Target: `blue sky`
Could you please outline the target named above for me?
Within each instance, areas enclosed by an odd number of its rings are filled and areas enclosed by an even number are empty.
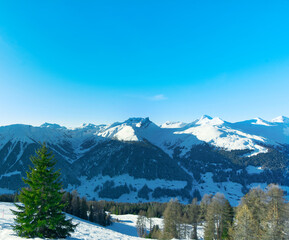
[[[124,120],[132,116],[149,117],[154,122],[161,123],[167,120],[178,120],[190,122],[204,114],[220,117],[229,121],[234,121],[257,117],[268,119],[281,115],[289,115],[289,2],[285,0],[267,1],[207,1],[87,1],[0,1],[0,125],[19,123],[38,125],[44,122],[54,122],[68,126],[77,126],[84,122],[107,123]]]

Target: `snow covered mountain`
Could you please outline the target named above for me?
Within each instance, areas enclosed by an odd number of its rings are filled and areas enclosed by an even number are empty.
[[[69,190],[76,188],[81,194],[91,198],[133,202],[154,200],[165,201],[172,197],[178,197],[184,202],[190,201],[191,197],[199,197],[205,193],[224,192],[234,204],[251,186],[273,182],[283,185],[285,189],[289,184],[287,169],[288,165],[289,141],[289,119],[285,117],[279,117],[269,121],[259,118],[233,123],[227,122],[219,118],[213,118],[205,115],[191,123],[173,122],[167,122],[159,126],[155,124],[147,118],[131,118],[123,122],[117,122],[110,125],[83,124],[80,128],[71,129],[55,124],[46,123],[38,127],[20,124],[0,127],[0,189],[2,193],[14,191],[23,186],[20,178],[26,176],[25,172],[30,164],[29,158],[39,146],[39,142],[46,142],[58,160],[58,167],[62,172],[64,187]]]

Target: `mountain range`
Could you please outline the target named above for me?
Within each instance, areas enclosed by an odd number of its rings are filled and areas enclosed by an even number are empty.
[[[269,121],[259,118],[233,123],[225,121],[217,117],[213,118],[205,115],[191,123],[175,122],[167,122],[161,125],[157,125],[148,118],[131,118],[123,122],[118,122],[108,125],[84,124],[80,127],[71,129],[55,124],[46,123],[40,126],[35,126],[19,124],[0,127],[0,193],[11,193],[17,191],[24,186],[21,178],[25,177],[31,163],[29,159],[44,141],[58,160],[56,167],[61,170],[63,186],[65,190],[77,189],[81,196],[85,196],[89,199],[100,199],[127,202],[160,201],[167,201],[171,198],[177,198],[186,203],[195,197],[201,198],[205,193],[223,192],[232,204],[236,205],[238,201],[251,187],[259,185],[263,187],[271,183],[281,184],[285,191],[289,190],[288,156],[289,152],[289,118],[281,116]]]

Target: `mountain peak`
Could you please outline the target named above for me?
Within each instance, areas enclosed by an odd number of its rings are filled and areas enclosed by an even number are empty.
[[[164,123],[159,127],[164,128],[181,128],[187,125],[187,123],[182,122],[178,121],[174,122],[168,121]]]
[[[267,126],[271,126],[271,124],[267,121],[261,118],[258,117],[253,119],[257,122],[253,122],[252,124],[261,125]]]
[[[289,123],[289,118],[284,116],[279,116],[279,117],[272,119],[271,122],[280,123]]]
[[[133,126],[133,125],[137,127],[143,127],[148,126],[151,122],[149,118],[149,117],[144,118],[138,117],[140,118],[130,118],[123,123],[127,125]]]
[[[59,125],[60,124],[57,124],[53,123],[55,124],[45,122],[45,123],[40,126],[40,127],[44,128],[57,129],[65,129],[67,128]]]
[[[213,118],[211,116],[207,115],[202,115],[200,119],[201,120],[207,119],[212,120]]]
[[[207,115],[203,115],[196,123],[198,125],[208,124],[215,125],[220,125],[224,123],[224,121],[218,117],[215,117],[213,118]]]

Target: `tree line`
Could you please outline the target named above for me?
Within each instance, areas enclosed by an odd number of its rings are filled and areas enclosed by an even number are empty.
[[[60,180],[60,172],[54,169],[56,161],[44,144],[31,159],[33,166],[27,174],[27,178],[22,180],[29,186],[22,189],[19,195],[1,195],[0,200],[9,201],[18,200],[24,204],[16,205],[17,211],[11,210],[16,216],[13,229],[20,237],[62,238],[70,235],[77,225],[72,223],[72,219],[67,219],[63,211],[84,219],[106,226],[110,224],[110,216],[106,213],[106,209],[118,214],[125,214],[139,211],[137,222],[138,234],[143,237],[165,239],[175,238],[180,239],[199,239],[198,227],[203,226],[205,240],[219,240],[224,239],[247,240],[255,239],[268,240],[282,240],[289,239],[289,218],[288,203],[285,198],[285,192],[277,185],[270,184],[265,190],[258,188],[251,189],[241,200],[239,205],[233,208],[223,194],[219,193],[212,195],[205,194],[200,202],[195,198],[189,205],[182,205],[176,200],[172,200],[168,203],[124,204],[100,201],[88,201],[78,195],[77,191],[69,192],[63,192]],[[153,221],[153,217],[164,216],[164,225],[162,230]]]
[[[220,193],[213,194],[205,194],[200,202],[195,198],[189,205],[182,204],[177,200],[172,200],[167,203],[150,202],[148,203],[119,203],[111,201],[87,201],[85,197],[80,197],[76,190],[70,193],[66,191],[61,198],[64,205],[63,211],[80,218],[106,226],[111,224],[110,216],[107,212],[115,214],[138,214],[137,225],[137,229],[139,236],[148,238],[167,239],[177,238],[178,239],[199,239],[200,235],[198,230],[200,227],[204,229],[204,240],[219,240],[223,239],[234,240],[247,240],[254,239],[275,240],[289,239],[289,205],[285,198],[285,192],[277,185],[270,184],[264,191],[260,188],[253,188],[242,198],[238,206],[232,207],[224,195]],[[0,196],[0,201],[6,201],[10,202],[17,201],[18,194],[6,194]],[[153,217],[163,217],[164,221],[163,229],[154,223]]]
[[[64,207],[63,211],[67,213],[91,222],[97,223],[103,226],[107,226],[111,224],[111,219],[110,214],[106,213],[104,209],[103,205],[95,201],[87,201],[85,197],[81,198],[76,190],[75,190],[70,193],[71,192],[65,192],[62,197],[62,202],[64,203]]]
[[[204,229],[204,240],[253,240],[257,239],[262,240],[282,240],[289,239],[289,218],[288,203],[285,198],[285,192],[277,185],[270,184],[264,191],[260,188],[253,188],[241,199],[240,204],[236,207],[232,207],[223,194],[219,193],[212,195],[205,194],[199,204],[197,199],[193,199],[192,203],[187,205],[182,205],[176,200],[172,200],[167,204],[163,215],[164,221],[164,225],[162,230],[156,225],[148,227],[148,224],[151,218],[149,214],[142,211],[138,216],[137,227],[139,236],[148,238],[169,239],[200,239],[200,235],[198,230],[200,227]]]

